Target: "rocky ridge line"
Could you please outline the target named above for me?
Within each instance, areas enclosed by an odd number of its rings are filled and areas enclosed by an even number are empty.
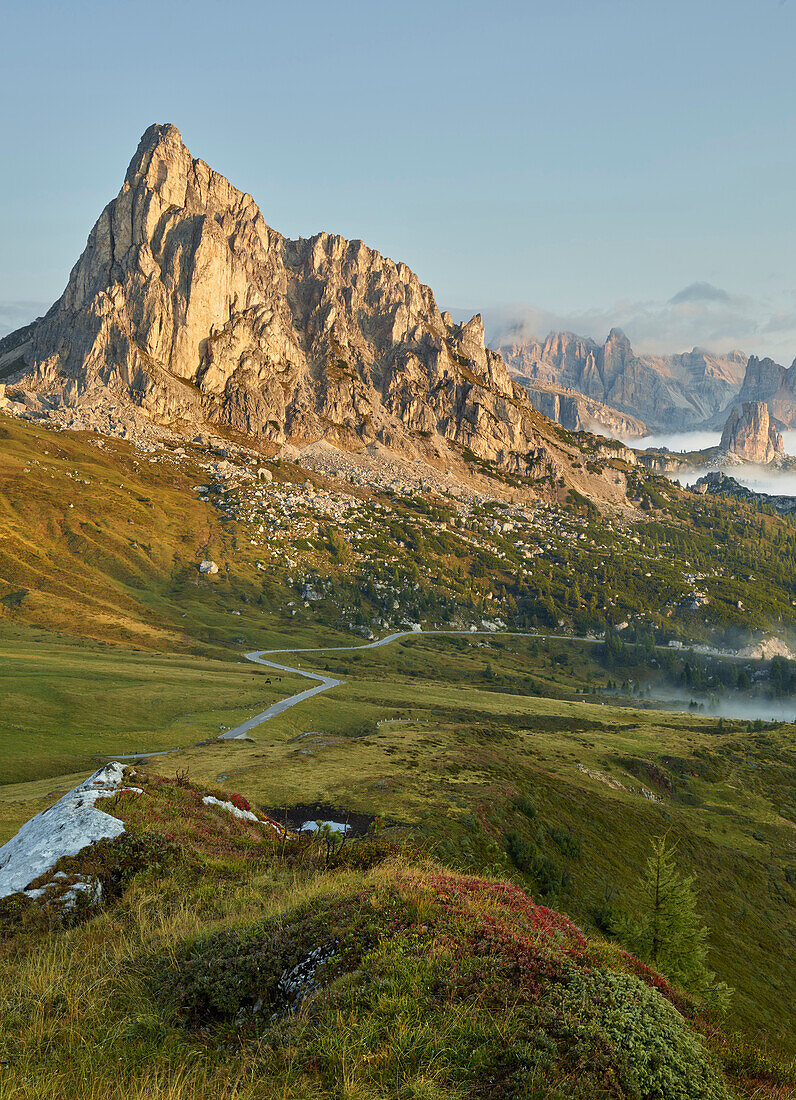
[[[592,496],[624,500],[624,480],[612,461],[606,476],[581,474],[580,453],[532,408],[522,387],[511,379],[500,356],[485,347],[481,316],[459,325],[438,309],[432,291],[405,265],[391,261],[362,243],[323,233],[293,242],[267,226],[254,200],[188,152],[175,126],[155,124],[146,131],[130,164],[121,191],[100,216],[62,296],[43,318],[0,341],[0,382],[9,383],[7,397],[29,415],[56,420],[77,410],[87,417],[133,424],[146,421],[189,433],[207,425],[252,437],[277,449],[287,442],[300,446],[323,439],[339,447],[357,450],[378,444],[412,459],[422,456],[445,468],[469,453],[508,472],[536,479],[562,479]]]
[[[697,426],[726,408],[740,389],[747,361],[742,352],[717,355],[700,348],[674,355],[637,355],[621,329],[613,328],[604,344],[569,333],[551,333],[543,341],[532,338],[503,342],[499,348],[513,377],[530,390],[545,385],[573,390],[608,407],[608,411],[599,417],[599,422],[610,429],[612,419],[622,415],[637,418],[653,430],[683,430]]]

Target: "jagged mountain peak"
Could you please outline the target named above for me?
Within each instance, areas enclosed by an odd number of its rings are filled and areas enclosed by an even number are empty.
[[[708,418],[722,413],[740,390],[746,357],[736,352],[720,356],[695,347],[691,352],[668,355],[636,354],[625,331],[614,325],[602,346],[589,338],[567,333],[550,333],[544,342],[509,343],[500,347],[512,373],[528,390],[534,403],[539,406],[534,394],[553,387],[562,391],[573,391],[606,407],[596,422],[605,424],[609,431],[616,430],[617,416],[637,418],[654,430],[681,430],[701,425]]]
[[[177,127],[170,123],[154,123],[145,131],[127,169],[124,187],[115,202],[119,201],[125,189],[159,196],[162,203],[183,209],[187,203],[197,207],[227,206],[236,211],[243,205],[255,205],[251,196],[234,188],[224,176],[210,168],[204,161],[194,158],[185,144]]]
[[[15,383],[16,399],[43,416],[61,409],[108,410],[123,418],[132,410],[162,424],[194,427],[208,423],[274,444],[315,442],[318,438],[355,449],[378,443],[413,457],[431,452],[442,463],[467,450],[510,471],[536,477],[570,478],[576,457],[553,426],[534,411],[521,387],[513,382],[501,357],[484,346],[484,323],[480,313],[459,326],[440,313],[432,291],[404,264],[385,257],[362,243],[324,232],[293,242],[267,226],[254,200],[189,152],[175,126],[157,123],[144,132],[118,195],[103,210],[61,296],[44,319],[0,343],[0,380]],[[621,500],[623,480],[612,475],[595,494]]]
[[[609,332],[606,343],[624,344],[630,347],[630,341],[622,329],[618,327],[612,327]]]
[[[144,132],[141,137],[136,151],[128,167],[126,178],[129,182],[141,176],[157,151],[170,149],[181,153],[188,153],[179,129],[171,123],[153,123]]]

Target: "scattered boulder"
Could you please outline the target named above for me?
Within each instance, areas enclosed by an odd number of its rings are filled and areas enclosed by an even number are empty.
[[[28,885],[53,868],[62,857],[75,855],[99,840],[117,837],[125,831],[123,822],[97,808],[96,801],[116,794],[123,789],[135,791],[139,788],[122,788],[125,766],[115,761],[100,769],[50,807],[26,822],[15,836],[0,848],[0,898],[25,890]],[[33,891],[30,896],[38,896],[42,891]],[[80,890],[88,891],[87,885]]]
[[[259,480],[269,483],[273,481],[273,476],[270,470],[262,467],[257,469],[257,476]]]
[[[258,822],[260,820],[255,813],[237,806],[231,801],[226,801],[220,800],[214,796],[209,795],[202,798],[202,802],[206,805],[216,806],[241,819],[254,822]]]
[[[216,575],[219,571],[219,567],[213,560],[203,560],[199,565],[199,573],[203,575]]]
[[[6,384],[0,384],[0,410],[17,415],[25,410],[24,404],[14,400],[6,394]]]

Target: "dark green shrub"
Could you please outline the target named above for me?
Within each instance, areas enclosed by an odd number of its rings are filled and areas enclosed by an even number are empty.
[[[619,1090],[610,1094],[649,1100],[727,1100],[731,1097],[708,1051],[677,1010],[653,990],[631,975],[602,971],[579,971],[572,972],[568,984],[551,987],[546,1006],[552,1017],[551,1032],[557,1037],[559,1049],[573,1072],[589,1077],[599,1072],[602,1066],[616,1074]]]
[[[549,827],[547,831],[550,838],[556,845],[563,854],[569,858],[576,859],[580,857],[582,845],[581,839],[568,829],[556,827]]]
[[[531,796],[520,792],[514,799],[513,804],[516,809],[530,820],[535,820],[537,813],[537,808],[535,803]]]
[[[569,885],[570,877],[555,861],[540,850],[535,842],[516,831],[511,831],[505,835],[506,849],[515,866],[532,880],[535,892],[541,900],[550,901],[557,897],[565,887]]]

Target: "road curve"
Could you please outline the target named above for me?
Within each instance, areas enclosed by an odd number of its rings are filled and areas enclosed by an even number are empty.
[[[264,659],[269,656],[281,654],[337,652],[363,650],[383,647],[401,638],[422,635],[463,635],[470,636],[487,635],[493,637],[552,637],[531,632],[440,630],[410,630],[391,633],[382,639],[356,646],[337,646],[256,651],[245,654],[246,659],[260,665],[301,676],[318,682],[314,686],[277,702],[264,711],[220,735],[219,740],[232,740],[246,738],[250,730],[293,707],[304,700],[340,685],[345,681]],[[600,639],[582,639],[597,642]]]
[[[315,686],[279,701],[264,711],[220,735],[219,740],[232,740],[245,738],[250,730],[293,707],[304,700],[345,683],[338,679],[265,659],[276,654],[313,653],[356,651],[382,647],[404,637],[452,635],[472,636],[537,638],[544,640],[557,640],[576,641],[589,644],[601,644],[604,638],[549,634],[536,631],[520,631],[426,630],[417,629],[392,633],[381,639],[360,645],[301,648],[287,648],[246,653],[245,658],[254,663],[278,670],[295,674],[317,682]],[[712,654],[717,657],[728,660],[747,660],[738,655],[724,654]],[[673,652],[668,646],[654,645],[655,650]],[[624,643],[634,647],[638,643]]]

